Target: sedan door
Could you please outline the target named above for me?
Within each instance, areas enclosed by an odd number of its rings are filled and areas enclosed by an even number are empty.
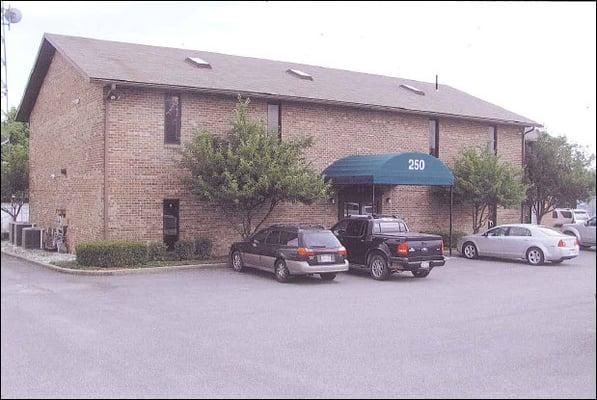
[[[478,238],[477,242],[477,246],[479,255],[483,256],[500,257],[504,255],[501,249],[503,247],[503,243],[502,239],[506,233],[506,229],[501,227],[497,227],[492,229],[488,231],[482,236]]]
[[[515,226],[510,226],[507,231],[507,235],[501,239],[503,244],[502,248],[501,250],[506,257],[511,258],[522,258],[526,257],[526,252],[531,243],[531,231],[527,228]]]

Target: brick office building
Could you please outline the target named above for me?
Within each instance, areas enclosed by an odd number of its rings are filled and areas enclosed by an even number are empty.
[[[205,235],[213,239],[218,253],[225,252],[229,243],[239,238],[211,205],[199,202],[184,190],[178,179],[181,173],[177,165],[181,145],[192,137],[194,130],[203,128],[221,136],[228,132],[238,94],[251,99],[250,112],[263,120],[284,139],[298,135],[312,135],[315,144],[305,155],[320,172],[339,158],[351,155],[417,151],[437,156],[449,166],[463,149],[469,147],[490,148],[505,160],[521,166],[524,129],[540,125],[526,118],[447,86],[376,75],[283,62],[180,49],[166,48],[45,34],[17,115],[18,119],[30,124],[30,213],[32,221],[43,227],[53,226],[57,213],[66,215],[70,248],[79,241],[104,238],[112,239],[163,240],[165,219],[175,221],[175,231],[182,240]],[[309,206],[287,204],[279,207],[268,223],[298,221],[318,223],[330,226],[344,213],[369,212],[374,206],[378,212],[400,214],[417,230],[447,230],[448,208],[444,201],[425,186],[385,186],[376,188],[376,204],[372,204],[369,184],[339,188],[337,198]],[[471,211],[466,207],[457,207],[454,214],[455,230],[471,231]],[[520,221],[521,209],[497,210],[499,223]]]

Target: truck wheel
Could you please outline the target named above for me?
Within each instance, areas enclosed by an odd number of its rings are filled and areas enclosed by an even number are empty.
[[[386,257],[378,253],[370,255],[368,265],[370,272],[371,277],[376,280],[385,280],[389,278],[390,272],[386,258]]]
[[[526,257],[527,262],[531,265],[538,266],[543,264],[544,262],[544,255],[540,248],[534,247],[532,247],[527,250]]]
[[[291,278],[290,272],[284,260],[280,259],[276,261],[274,271],[276,280],[279,282],[284,283],[288,282]]]
[[[321,273],[320,276],[321,279],[325,281],[331,281],[335,279],[336,275],[336,273]]]
[[[474,243],[470,242],[466,242],[463,246],[462,251],[462,253],[466,259],[474,259],[478,257],[478,252],[476,247]]]
[[[411,271],[411,272],[415,278],[424,278],[428,276],[430,272],[430,270],[428,269],[426,270],[419,270]]]
[[[234,251],[231,255],[231,265],[234,271],[238,272],[242,272],[244,267],[241,255],[242,254],[238,251]]]

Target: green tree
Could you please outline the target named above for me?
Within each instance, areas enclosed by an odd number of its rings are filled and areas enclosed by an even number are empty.
[[[531,206],[537,217],[537,223],[540,224],[543,216],[551,212],[558,207],[575,207],[579,201],[585,201],[595,194],[595,169],[593,163],[595,159],[595,155],[587,155],[580,146],[568,142],[564,136],[554,137],[542,131],[536,141],[529,144],[526,156],[525,175],[525,181],[528,187],[527,194],[527,201]]]
[[[453,172],[455,177],[454,192],[455,200],[459,203],[472,205],[473,219],[473,230],[476,234],[489,219],[491,207],[498,206],[509,208],[521,204],[525,196],[525,187],[522,181],[522,171],[506,162],[502,162],[499,157],[488,151],[479,152],[474,149],[466,149],[455,163]]]
[[[249,99],[243,101],[239,98],[234,117],[232,130],[226,138],[220,138],[205,131],[197,132],[192,141],[185,146],[181,162],[183,169],[187,172],[182,181],[186,187],[202,201],[206,201],[217,207],[241,236],[245,239],[257,230],[281,202],[299,202],[309,204],[328,195],[329,187],[318,173],[312,169],[303,157],[303,150],[311,146],[312,140],[307,138],[280,140],[277,135],[268,134],[263,121],[251,119],[248,114]]]
[[[1,199],[3,203],[11,203],[6,207],[2,206],[2,210],[6,212],[15,220],[19,214],[24,203],[28,201],[29,174],[28,163],[28,141],[29,133],[27,125],[15,120],[16,115],[16,111],[13,107],[7,115],[5,120],[2,121],[1,126],[2,147],[1,150]]]

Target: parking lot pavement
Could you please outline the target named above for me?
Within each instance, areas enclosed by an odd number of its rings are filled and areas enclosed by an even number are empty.
[[[462,397],[525,397],[596,398],[595,250],[560,265],[532,267],[522,263],[454,258],[422,280],[405,273],[385,282],[374,281],[362,274],[341,274],[332,282],[324,282],[315,277],[299,279],[289,284],[279,284],[269,274],[254,271],[240,274],[228,269],[211,268],[166,274],[115,276],[77,276],[61,274],[9,258],[2,258],[1,297],[1,397]]]

